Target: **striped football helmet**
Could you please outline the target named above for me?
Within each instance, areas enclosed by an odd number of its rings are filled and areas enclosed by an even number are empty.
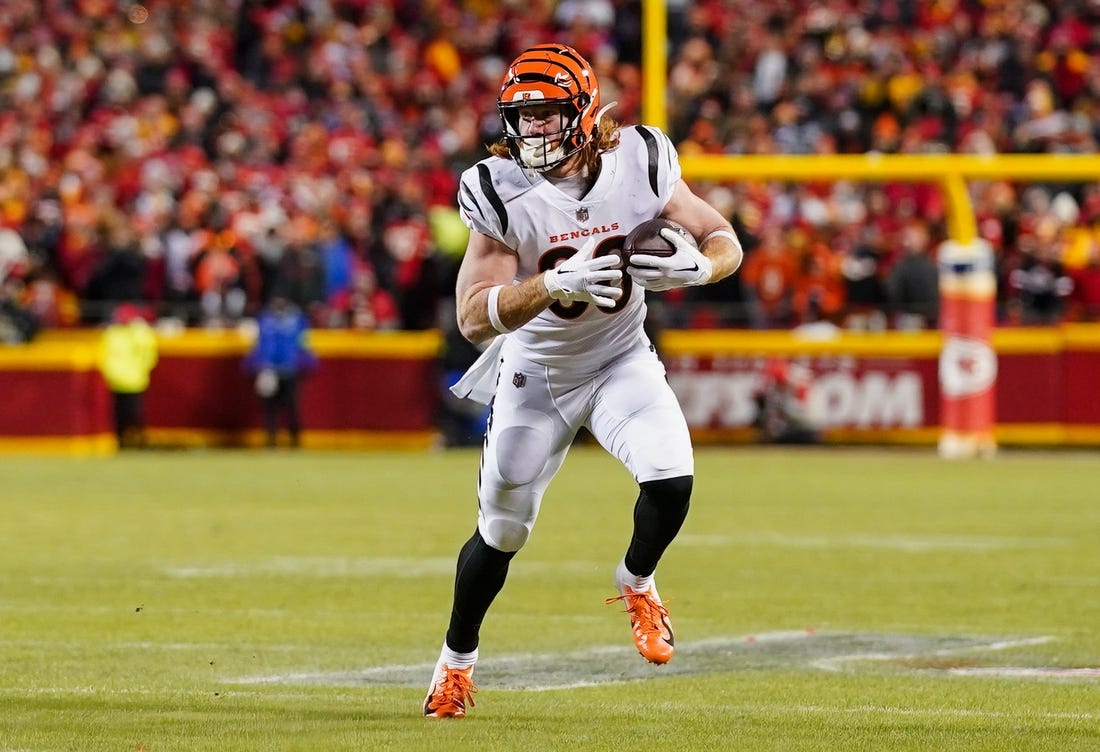
[[[574,48],[559,44],[546,44],[529,47],[513,61],[505,76],[498,99],[498,109],[503,123],[505,139],[512,158],[523,167],[541,172],[551,169],[583,149],[596,132],[600,108],[599,88],[595,74],[588,62]],[[556,131],[524,136],[519,129],[524,108],[556,106],[560,109],[560,126]]]

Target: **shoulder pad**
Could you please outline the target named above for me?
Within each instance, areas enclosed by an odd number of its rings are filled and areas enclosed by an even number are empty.
[[[490,157],[479,162],[462,173],[458,195],[458,204],[462,218],[470,228],[503,242],[509,228],[508,204],[531,188],[532,183],[518,166],[510,160],[494,157]]]

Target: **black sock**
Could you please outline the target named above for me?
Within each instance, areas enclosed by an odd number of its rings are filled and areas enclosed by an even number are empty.
[[[508,572],[509,562],[517,552],[503,552],[488,545],[477,530],[461,549],[458,559],[453,605],[446,641],[448,647],[457,652],[471,652],[478,647],[480,628],[486,612],[504,584]]]
[[[675,478],[640,483],[640,493],[634,511],[634,532],[625,557],[625,566],[632,574],[645,577],[652,574],[665,550],[678,533],[687,515],[693,483],[693,476],[683,476]]]

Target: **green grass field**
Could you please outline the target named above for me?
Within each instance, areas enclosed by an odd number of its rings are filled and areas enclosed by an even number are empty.
[[[483,628],[476,706],[463,721],[425,720],[418,708],[446,626],[455,553],[474,528],[476,452],[378,453],[150,452],[102,459],[0,458],[0,750],[158,751],[393,750],[1100,750],[1100,454],[1006,453],[991,461],[948,462],[930,451],[701,449],[692,514],[658,573],[677,631],[678,654],[667,667],[648,666],[634,651],[621,607],[602,604],[628,537],[635,488],[624,470],[598,448],[576,448],[546,497],[540,522]]]

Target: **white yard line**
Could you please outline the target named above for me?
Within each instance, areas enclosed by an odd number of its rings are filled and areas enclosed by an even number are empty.
[[[1051,678],[1082,679],[1100,679],[1100,668],[1025,667],[956,667],[947,669],[946,673],[954,675],[1005,678]]]
[[[746,533],[732,536],[683,534],[677,538],[677,545],[700,547],[718,547],[770,545],[802,549],[859,549],[892,550],[910,553],[949,551],[985,551],[1009,549],[1040,549],[1066,546],[1070,541],[1059,538],[1005,537],[930,534],[926,535],[889,535],[857,534],[828,536],[824,535],[797,535],[763,532],[758,534]]]
[[[862,661],[884,661],[917,660],[923,658],[981,651],[999,651],[1034,645],[1046,644],[1054,640],[1054,636],[1041,636],[1029,638],[1008,639],[940,649],[925,653],[878,652],[856,653],[817,659],[811,662],[812,667],[831,672],[842,671],[847,663]]]
[[[175,579],[218,579],[243,577],[292,576],[323,578],[347,577],[412,579],[425,577],[454,576],[455,558],[448,557],[273,557],[251,561],[232,561],[195,564],[163,564],[158,570],[162,575]],[[585,574],[600,566],[599,562],[579,561],[564,563],[534,560],[526,563],[522,572],[516,572],[520,577],[552,571],[559,574],[573,572]],[[609,577],[613,567],[608,567]]]
[[[260,652],[299,652],[316,651],[317,645],[308,643],[298,644],[265,644],[251,645],[239,642],[228,643],[206,642],[171,642],[137,641],[103,642],[93,638],[86,641],[10,640],[0,640],[0,648],[42,649],[56,651],[85,652],[92,650],[98,653],[111,651],[144,650],[182,651],[189,650],[203,651]]]
[[[1009,719],[1092,720],[1100,719],[1100,713],[1027,711],[1021,712],[994,711],[956,708],[908,708],[885,706],[874,706],[834,707],[811,705],[761,705],[740,706],[732,709],[770,713],[777,712],[825,714],[874,715],[939,718],[943,717]]]
[[[182,579],[209,578],[229,578],[247,576],[292,575],[316,577],[376,577],[380,576],[414,578],[453,573],[455,562],[452,557],[423,558],[400,557],[275,557],[251,562],[227,562],[198,565],[165,566],[161,570],[166,576]]]

